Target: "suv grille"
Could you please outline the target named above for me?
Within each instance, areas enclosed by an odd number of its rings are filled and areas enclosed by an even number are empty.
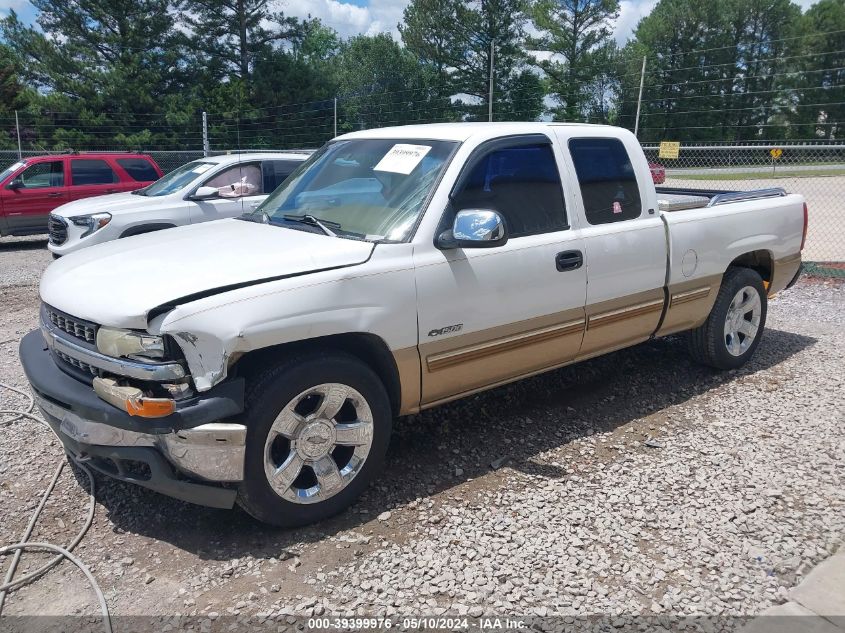
[[[67,239],[68,235],[67,228],[67,224],[65,220],[57,216],[50,214],[48,221],[49,242],[54,245],[62,245]]]
[[[48,306],[46,306],[47,315],[51,323],[63,331],[79,339],[91,344],[95,344],[96,338],[96,325],[79,320],[56,311]]]

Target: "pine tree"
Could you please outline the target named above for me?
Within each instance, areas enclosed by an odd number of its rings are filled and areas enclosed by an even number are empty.
[[[539,0],[531,7],[531,18],[541,36],[531,39],[530,46],[550,56],[536,62],[547,76],[551,92],[559,106],[554,110],[557,119],[579,121],[589,117],[590,110],[603,110],[606,104],[600,94],[606,89],[601,79],[614,50],[608,47],[611,42],[613,24],[619,14],[619,0]]]

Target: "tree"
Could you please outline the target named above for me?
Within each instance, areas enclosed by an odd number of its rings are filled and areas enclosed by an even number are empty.
[[[446,95],[451,94],[451,72],[461,58],[461,44],[455,37],[455,29],[460,4],[459,0],[413,0],[404,10],[404,23],[398,25],[402,40],[407,50],[414,54],[421,63],[428,65],[433,69],[438,86],[442,86],[440,92]]]
[[[494,116],[500,119],[508,113],[515,113],[514,102],[520,100],[520,119],[533,120],[543,111],[542,98],[536,98],[535,83],[526,75],[525,30],[526,17],[523,0],[475,0],[458,5],[456,15],[455,36],[460,46],[460,55],[455,61],[455,69],[453,75],[455,90],[474,98],[474,103],[461,100],[457,104],[466,117],[486,120],[487,116],[489,96],[491,60],[493,54]]]
[[[255,61],[267,48],[282,41],[289,41],[301,36],[302,26],[296,18],[286,17],[280,12],[274,12],[271,7],[271,0],[181,0],[180,7],[184,21],[192,31],[190,39],[192,49],[200,53],[199,62],[209,70],[211,75],[218,79],[227,79],[232,75],[249,85]]]
[[[803,55],[795,66],[797,70],[802,72],[798,84],[801,89],[794,100],[796,113],[794,119],[800,126],[794,136],[807,139],[818,138],[841,139],[845,130],[845,63],[845,0],[821,0],[808,9],[802,20],[802,30],[806,34],[802,42]]]
[[[632,128],[639,81],[639,70],[643,57],[648,58],[640,128],[642,140],[653,141],[665,139],[691,141],[768,139],[782,137],[788,133],[789,104],[797,76],[790,67],[800,38],[795,37],[801,10],[789,0],[720,0],[708,3],[698,3],[687,0],[660,0],[651,13],[641,21],[623,53],[625,67],[621,75],[619,102],[623,121]]]
[[[18,64],[10,48],[0,42],[0,116],[7,116],[16,109],[23,106],[25,89],[21,84],[18,78],[19,69]]]
[[[334,64],[339,95],[340,120],[339,131],[422,122],[435,121],[449,104],[443,102],[432,87],[435,83],[431,69],[419,63],[414,55],[401,47],[387,33],[374,36],[356,36],[344,43]]]
[[[183,103],[185,70],[180,61],[180,51],[167,0],[89,0],[80,3],[75,0],[32,0],[38,12],[38,28],[24,25],[14,12],[0,22],[0,34],[14,53],[20,80],[33,90],[32,104],[40,107],[27,118],[26,136],[37,140],[39,148],[85,147],[90,148],[133,147],[136,140],[163,139],[176,133],[176,119],[169,116],[165,106]]]
[[[18,55],[21,78],[35,87],[63,95],[73,100],[84,101],[88,107],[139,112],[157,106],[163,95],[176,90],[182,77],[172,20],[168,14],[169,0],[91,0],[81,3],[71,0],[31,0],[39,12],[37,20],[40,30],[24,25],[13,12],[0,23],[0,33]]]
[[[614,49],[606,47],[611,43],[613,23],[619,15],[619,0],[539,0],[530,8],[533,22],[540,35],[530,41],[531,46],[552,56],[535,62],[546,74],[552,94],[559,104],[554,111],[557,118],[573,121],[583,120],[596,105],[597,87],[594,81],[603,73]]]

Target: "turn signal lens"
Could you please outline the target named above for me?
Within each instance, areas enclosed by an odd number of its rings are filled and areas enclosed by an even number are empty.
[[[130,398],[125,401],[125,409],[129,415],[142,417],[153,418],[164,417],[171,414],[175,411],[175,403],[173,400],[157,398]]]

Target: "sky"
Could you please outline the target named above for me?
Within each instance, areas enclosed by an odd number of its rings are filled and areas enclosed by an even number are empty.
[[[304,18],[309,16],[321,19],[324,23],[333,28],[343,37],[359,34],[372,35],[381,32],[388,32],[398,39],[397,24],[401,21],[403,11],[410,0],[274,0],[275,6],[288,15]],[[615,38],[619,44],[624,44],[631,36],[639,20],[651,11],[658,0],[620,0],[620,15],[616,25]],[[28,0],[0,0],[0,16],[6,15],[10,9],[14,9],[24,22],[33,22],[36,12]],[[805,10],[816,0],[794,0]]]

